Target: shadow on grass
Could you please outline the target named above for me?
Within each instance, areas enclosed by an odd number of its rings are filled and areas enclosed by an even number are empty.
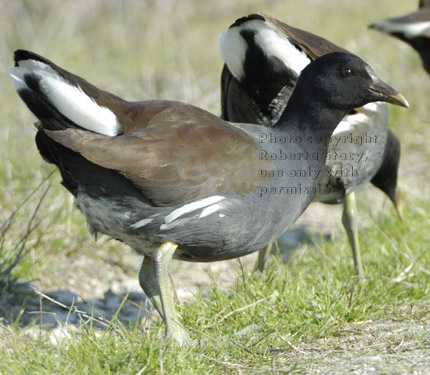
[[[54,168],[41,182],[13,211],[5,221],[0,224],[0,322],[6,324],[13,324],[24,327],[35,323],[46,329],[55,328],[61,323],[79,325],[83,323],[101,327],[109,326],[114,319],[123,323],[134,323],[146,316],[148,309],[146,297],[143,293],[135,292],[116,294],[111,291],[106,292],[103,298],[86,301],[79,297],[76,293],[66,290],[56,290],[44,294],[34,289],[30,283],[20,281],[16,276],[16,268],[32,249],[36,249],[46,230],[46,224],[41,224],[45,215],[38,215],[39,211],[51,185],[48,181],[55,170]],[[25,213],[21,213],[22,218],[17,219],[19,212],[25,207],[25,211],[31,210],[28,219]],[[51,224],[56,218],[50,218]],[[23,219],[28,222],[24,226]],[[82,280],[83,284],[87,280]]]
[[[38,292],[28,283],[16,282],[9,287],[10,293],[3,293],[0,308],[0,316],[5,324],[15,324],[21,327],[35,324],[44,329],[52,329],[58,327],[62,322],[78,326],[89,324],[95,327],[105,328],[111,325],[113,321],[118,321],[125,325],[134,324],[145,318],[151,306],[143,292],[115,293],[109,290],[100,298],[85,300],[72,291],[66,290],[56,290],[45,293]]]
[[[35,324],[46,330],[53,329],[65,323],[74,325],[78,327],[85,323],[93,326],[102,328],[112,325],[113,320],[119,321],[126,326],[130,324],[134,325],[155,311],[143,292],[132,291],[128,293],[115,293],[111,290],[105,292],[103,298],[84,299],[73,291],[60,289],[42,293],[34,289],[31,283],[12,280],[8,286],[0,289],[0,320],[5,324],[13,324],[23,327]],[[317,240],[306,229],[306,227],[302,226],[285,233],[278,238],[278,246],[274,247],[273,253],[282,263],[287,262],[296,249],[304,244],[312,244]],[[324,240],[330,240],[329,236]]]
[[[333,240],[330,234],[319,234],[310,232],[305,225],[301,225],[297,227],[289,230],[280,236],[278,238],[272,247],[270,252],[271,256],[277,257],[279,263],[287,263],[293,254],[304,245],[308,245],[312,247],[323,242],[329,242]]]

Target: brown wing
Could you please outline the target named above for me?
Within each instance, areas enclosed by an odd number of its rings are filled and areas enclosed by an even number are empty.
[[[315,59],[325,54],[333,52],[348,52],[348,51],[338,46],[323,38],[311,33],[288,25],[282,22],[277,19],[262,13],[261,14],[265,19],[288,37],[294,41],[313,59]]]
[[[62,131],[46,131],[49,136],[57,142],[79,153],[88,160],[105,168],[116,170],[134,183],[152,201],[158,205],[171,205],[178,204],[203,195],[230,192],[241,194],[255,190],[264,180],[258,176],[258,169],[268,168],[267,162],[258,161],[259,146],[245,133],[213,115],[195,107],[183,105],[179,106],[173,105],[151,118],[145,129],[115,137],[110,137],[76,129],[69,129]],[[151,105],[142,101],[141,106]]]

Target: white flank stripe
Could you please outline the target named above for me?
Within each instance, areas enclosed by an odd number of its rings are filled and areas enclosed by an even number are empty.
[[[154,220],[152,219],[143,219],[131,225],[130,228],[135,229],[141,228],[150,223]]]
[[[212,196],[207,198],[191,203],[185,205],[173,211],[168,215],[164,219],[165,223],[168,224],[172,222],[178,218],[183,215],[211,205],[213,205],[225,199],[225,197],[221,196]]]
[[[247,43],[239,33],[243,30],[251,30],[255,32],[255,41],[269,57],[274,56],[280,59],[288,68],[292,70],[298,75],[311,61],[305,52],[299,50],[289,41],[287,37],[279,32],[269,23],[257,20],[251,20],[240,25],[226,30],[221,34],[219,39],[222,58],[235,78],[239,80],[243,77],[244,72],[243,67],[246,54]]]
[[[374,24],[374,28],[378,30],[383,31],[387,33],[402,33],[406,36],[411,38],[418,36],[422,34],[424,30],[430,28],[430,21],[419,22],[415,23],[396,23],[388,21],[382,21]]]
[[[213,213],[217,212],[220,208],[220,206],[219,204],[215,204],[205,208],[200,215],[199,218],[202,218],[208,216]]]
[[[184,223],[180,221],[176,222],[172,222],[167,224],[163,224],[160,226],[160,230],[165,231],[163,230],[168,230],[179,225],[183,225]]]
[[[110,136],[115,136],[121,132],[121,127],[114,113],[108,108],[99,106],[92,98],[85,94],[81,88],[70,84],[49,66],[41,62],[32,60],[19,61],[19,66],[11,69],[10,74],[12,81],[17,89],[29,88],[27,87],[23,78],[27,74],[35,74],[41,78],[40,85],[41,90],[49,99],[58,111],[75,123],[84,128],[98,133]]]

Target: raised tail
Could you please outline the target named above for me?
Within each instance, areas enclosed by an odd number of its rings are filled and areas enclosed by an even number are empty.
[[[72,127],[81,128],[114,137],[122,132],[122,127],[116,113],[121,113],[127,103],[114,95],[97,88],[78,76],[68,72],[41,56],[27,50],[17,50],[14,55],[15,67],[10,70],[10,76],[19,95],[31,111],[40,121],[41,128],[52,130],[61,130]]]

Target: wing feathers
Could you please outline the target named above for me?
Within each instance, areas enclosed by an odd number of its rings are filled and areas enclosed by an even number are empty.
[[[76,129],[69,129],[61,131],[45,131],[50,138],[64,146],[80,154],[92,163],[121,173],[143,192],[147,198],[159,205],[169,205],[181,203],[203,195],[225,192],[240,194],[255,190],[263,182],[258,177],[257,168],[267,168],[267,164],[261,167],[258,158],[259,146],[240,130],[230,126],[214,116],[219,122],[219,126],[198,122],[174,122],[154,123],[150,127],[134,133],[113,137],[109,137]]]

